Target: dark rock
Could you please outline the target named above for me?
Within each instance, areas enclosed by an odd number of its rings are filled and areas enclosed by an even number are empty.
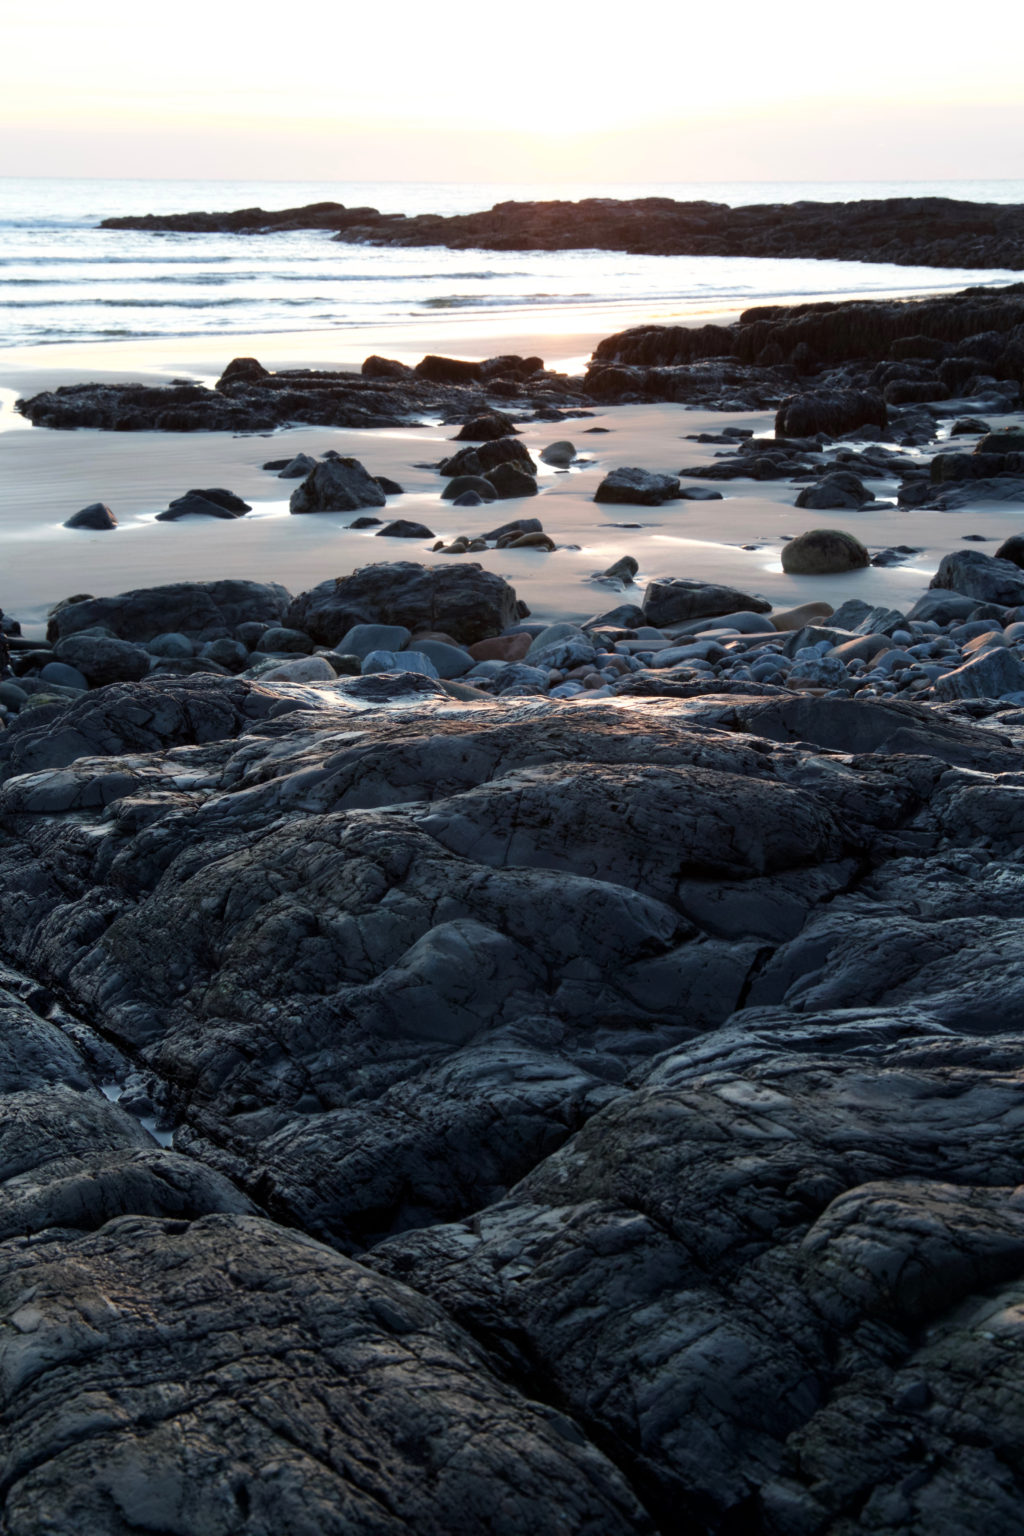
[[[355,519],[347,527],[351,529],[358,530],[374,527],[379,527],[383,520],[372,516],[363,516]]]
[[[159,587],[133,590],[111,598],[85,598],[60,604],[51,613],[46,637],[53,642],[82,630],[99,626],[108,628],[117,638],[143,643],[169,631],[212,639],[232,632],[240,623],[258,621],[265,626],[279,622],[291,598],[282,586],[232,579],[212,582],[182,582]]]
[[[814,529],[797,536],[782,547],[781,559],[783,568],[788,574],[807,575],[819,575],[839,573],[864,567],[871,563],[868,551],[855,536],[843,530],[827,529]]]
[[[119,639],[102,637],[97,635],[73,634],[59,641],[54,649],[55,658],[80,672],[90,685],[98,687],[111,682],[136,681],[145,676],[150,668],[150,655],[141,647]]]
[[[353,458],[331,458],[320,463],[292,494],[290,501],[290,511],[295,514],[341,511],[356,511],[364,507],[385,506],[386,495],[377,481],[371,477],[360,462]]]
[[[299,630],[282,626],[274,626],[263,630],[252,649],[267,653],[310,654],[314,648],[314,643],[308,635]]]
[[[427,354],[415,367],[414,372],[416,376],[437,383],[456,383],[477,382],[481,377],[481,363]]]
[[[815,510],[848,509],[858,510],[873,498],[858,477],[851,472],[839,470],[825,475],[821,481],[800,491],[795,502],[796,506]]]
[[[1024,568],[1024,535],[1014,534],[1004,540],[995,553],[995,558],[1010,562],[1020,568]]]
[[[190,515],[201,515],[230,520],[241,516],[252,509],[250,505],[229,491],[217,487],[203,490],[193,489],[172,501],[166,510],[156,515],[158,521],[174,521]]]
[[[385,476],[375,476],[377,483],[387,496],[404,494],[403,487],[393,480]]]
[[[493,483],[481,475],[461,474],[450,480],[441,493],[441,499],[455,501],[467,494],[473,493],[482,501],[493,501],[497,494]]]
[[[482,415],[478,415],[466,422],[455,436],[454,440],[477,442],[500,440],[518,431],[510,417],[499,411],[490,411]]]
[[[867,391],[847,390],[824,394],[800,394],[783,401],[776,416],[775,429],[777,435],[788,437],[808,437],[822,431],[832,437],[840,436],[866,425],[884,428],[889,424],[886,404],[880,395]]]
[[[658,628],[699,618],[714,617],[741,611],[768,613],[772,606],[765,599],[720,585],[683,578],[666,578],[648,583],[643,604],[644,622]]]
[[[380,537],[415,538],[431,538],[435,536],[424,524],[402,519],[398,519],[379,529],[375,536]]]
[[[356,624],[375,623],[403,625],[414,633],[421,630],[440,631],[467,645],[503,632],[520,617],[514,590],[500,577],[484,570],[475,562],[439,565],[430,568],[407,562],[393,562],[366,566],[349,576],[327,581],[293,600],[284,622],[311,635],[318,644],[333,646]]]
[[[504,523],[492,530],[480,536],[489,542],[500,540],[510,535],[515,536],[525,534],[542,532],[542,524],[538,518],[519,518]]]
[[[235,358],[225,367],[218,384],[229,384],[261,382],[270,376],[268,371],[254,358]]]
[[[68,528],[102,531],[114,528],[118,525],[116,518],[108,506],[102,503],[96,502],[85,507],[74,514],[62,525]]]
[[[278,477],[288,479],[300,479],[308,475],[316,466],[317,460],[312,456],[305,453],[299,453],[280,467],[278,471]]]
[[[930,588],[947,589],[982,602],[1011,607],[1024,603],[1024,580],[1017,565],[1010,560],[989,556],[979,551],[958,550],[944,556],[930,584]]]
[[[514,438],[505,436],[498,439],[482,442],[477,447],[462,449],[454,455],[441,461],[439,468],[441,474],[450,477],[486,475],[489,471],[505,463],[510,463],[531,474],[536,474],[536,465],[525,446]]]
[[[515,463],[503,462],[486,472],[484,478],[489,481],[499,499],[509,499],[521,497],[536,496],[538,492],[537,482],[534,476]]]
[[[593,498],[595,502],[656,506],[679,496],[679,479],[674,476],[654,473],[635,467],[619,467],[610,472],[599,485]]]
[[[404,379],[412,376],[413,370],[407,365],[395,360],[387,359],[377,355],[372,355],[365,359],[361,367],[361,375],[366,378],[377,379]]]

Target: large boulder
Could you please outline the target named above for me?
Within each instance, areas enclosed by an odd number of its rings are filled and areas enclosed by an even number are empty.
[[[378,507],[386,505],[386,496],[381,487],[358,460],[347,456],[323,460],[294,491],[290,499],[290,511],[295,514],[342,511],[355,511],[365,507]]]
[[[520,618],[521,612],[514,590],[503,578],[485,570],[477,563],[428,567],[410,562],[399,561],[365,566],[349,575],[324,582],[294,599],[284,619],[288,626],[306,631],[317,643],[333,646],[353,627],[360,624],[402,625],[414,633],[423,630],[443,632],[465,645],[497,635]]]
[[[761,597],[724,586],[693,579],[669,577],[650,582],[646,589],[643,606],[644,623],[657,627],[678,624],[694,619],[719,616],[741,611],[768,613],[772,605]]]
[[[51,642],[92,627],[104,627],[121,639],[144,642],[171,631],[209,639],[231,634],[239,624],[255,620],[267,627],[280,622],[291,597],[279,584],[227,579],[213,582],[182,582],[142,589],[134,589],[114,597],[69,599],[56,607],[49,618],[47,635]]]
[[[1009,560],[990,556],[974,550],[957,550],[944,556],[930,584],[931,588],[952,590],[964,596],[1009,607],[1024,605],[1024,575],[1016,564]]]
[[[598,486],[594,496],[595,502],[652,506],[658,506],[667,500],[678,498],[680,493],[679,479],[675,476],[650,472],[638,467],[622,466],[611,471]]]
[[[807,437],[822,432],[833,438],[867,425],[885,429],[888,423],[887,408],[882,396],[873,391],[847,390],[828,390],[814,393],[797,394],[784,400],[776,415],[775,430],[779,437]]]
[[[855,536],[843,530],[829,529],[812,529],[798,536],[783,546],[781,558],[783,569],[787,574],[808,575],[837,574],[869,566],[870,553]]]

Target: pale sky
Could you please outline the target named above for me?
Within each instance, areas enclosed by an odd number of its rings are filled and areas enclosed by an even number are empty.
[[[868,0],[844,7],[798,0],[775,6],[738,0],[701,9],[639,0],[567,5],[556,0],[376,0],[292,0],[291,5],[195,0],[148,8],[137,0],[54,0],[34,10],[7,0],[0,42],[0,174],[283,179],[513,180],[930,179],[1024,177],[1024,98],[1019,63],[1024,27],[1017,8],[996,7],[972,16],[961,5]]]

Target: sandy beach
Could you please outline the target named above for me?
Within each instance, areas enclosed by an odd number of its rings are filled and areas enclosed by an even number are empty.
[[[478,359],[506,352],[537,353],[560,371],[580,371],[598,340],[624,324],[621,311],[593,313],[588,330],[565,330],[566,315],[553,311],[526,335],[509,333],[509,315],[436,319],[380,334],[349,329],[326,339],[323,333],[37,347],[0,351],[0,606],[37,630],[51,604],[75,591],[104,595],[165,581],[229,576],[281,581],[292,593],[376,560],[432,560],[429,540],[377,538],[373,531],[350,531],[351,514],[291,517],[287,500],[295,485],[261,469],[265,460],[333,449],[402,484],[405,495],[389,498],[389,515],[422,522],[441,540],[484,531],[509,516],[536,515],[558,546],[555,552],[497,550],[474,557],[510,581],[538,618],[585,618],[616,600],[594,577],[624,553],[639,561],[639,584],[660,576],[693,576],[765,595],[777,608],[820,598],[837,606],[849,596],[908,606],[927,584],[942,555],[971,533],[997,542],[1019,527],[1014,512],[991,504],[956,514],[920,511],[816,512],[795,508],[792,485],[728,481],[721,501],[677,502],[657,508],[596,505],[593,492],[607,471],[626,464],[671,473],[710,462],[718,449],[686,437],[732,424],[771,434],[773,414],[724,415],[673,404],[614,406],[575,421],[525,424],[521,438],[535,458],[547,443],[568,437],[584,460],[567,473],[539,465],[539,498],[460,510],[441,500],[443,482],[431,466],[450,451],[451,425],[365,431],[303,427],[265,435],[75,432],[35,429],[13,410],[17,397],[84,380],[163,382],[178,376],[213,383],[233,355],[256,355],[267,367],[357,367],[372,351],[413,363],[429,351]],[[786,537],[820,525],[849,529],[873,552],[902,543],[922,552],[903,565],[814,578],[785,576],[779,558]],[[252,502],[252,513],[232,523],[195,518],[168,524],[154,521],[170,499],[193,487],[224,486]],[[121,524],[115,532],[88,533],[61,526],[74,511],[96,500],[109,504]],[[878,498],[887,498],[896,485],[872,482]]]

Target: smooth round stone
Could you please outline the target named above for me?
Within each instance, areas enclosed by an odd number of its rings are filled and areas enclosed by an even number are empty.
[[[38,675],[42,681],[59,686],[81,690],[87,690],[89,685],[85,675],[75,667],[66,663],[58,661],[48,663],[41,668]]]
[[[909,632],[903,629],[897,629],[892,632],[890,637],[894,644],[904,646],[908,646],[911,642],[913,637]]]
[[[356,655],[362,659],[377,650],[397,651],[403,649],[411,638],[411,631],[403,626],[379,624],[359,624],[350,629],[334,647],[341,653]]]
[[[896,669],[901,671],[914,665],[916,660],[905,649],[893,649],[880,656],[877,663],[877,670],[884,676],[890,676]]]
[[[328,661],[321,655],[298,657],[281,663],[261,673],[261,681],[278,681],[300,683],[334,682],[337,675]]]
[[[249,663],[249,652],[242,642],[226,637],[205,643],[201,648],[200,655],[205,658],[231,670],[240,670]]]
[[[560,440],[549,445],[542,450],[539,456],[544,463],[556,467],[566,467],[571,464],[576,456],[575,446],[569,440]]]
[[[398,652],[381,649],[370,652],[362,661],[362,674],[366,675],[385,672],[406,672],[419,674],[435,679],[439,678],[438,670],[433,661],[420,650],[411,650]]]
[[[13,711],[19,710],[29,696],[27,692],[11,680],[0,681],[0,702]]]
[[[193,655],[193,643],[187,636],[179,632],[166,632],[145,643],[144,648],[153,656],[170,659],[187,659]]]
[[[429,658],[434,664],[441,679],[450,680],[469,672],[475,663],[467,651],[457,646],[428,638],[415,641],[415,652]]]

